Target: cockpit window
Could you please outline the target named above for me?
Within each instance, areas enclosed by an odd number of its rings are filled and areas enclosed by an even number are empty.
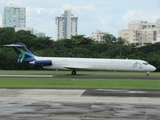
[[[146,62],[142,64],[147,65],[149,64]]]

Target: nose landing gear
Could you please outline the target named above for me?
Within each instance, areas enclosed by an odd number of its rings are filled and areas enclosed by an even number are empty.
[[[150,72],[148,72],[147,71],[146,76],[149,76],[150,74]]]

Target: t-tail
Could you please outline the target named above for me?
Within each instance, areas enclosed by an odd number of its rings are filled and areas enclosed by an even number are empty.
[[[17,53],[18,57],[17,62],[22,63],[27,63],[39,66],[48,66],[52,65],[52,64],[51,60],[37,60],[35,55],[32,54],[26,47],[23,43],[19,43],[15,44],[11,44],[7,45],[4,46],[13,47],[14,51]]]
[[[17,54],[18,56],[17,62],[22,63],[28,63],[36,60],[34,55],[28,50],[24,44],[20,43],[18,44],[14,44],[6,45],[4,46],[12,47],[13,47],[13,48]]]

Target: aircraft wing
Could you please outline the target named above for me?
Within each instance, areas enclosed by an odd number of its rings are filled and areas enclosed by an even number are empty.
[[[76,69],[85,70],[89,70],[89,67],[85,66],[67,66],[62,68],[71,69]]]

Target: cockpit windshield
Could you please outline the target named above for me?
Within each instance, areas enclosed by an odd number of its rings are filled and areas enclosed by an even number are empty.
[[[147,65],[149,64],[146,62],[142,64]]]

